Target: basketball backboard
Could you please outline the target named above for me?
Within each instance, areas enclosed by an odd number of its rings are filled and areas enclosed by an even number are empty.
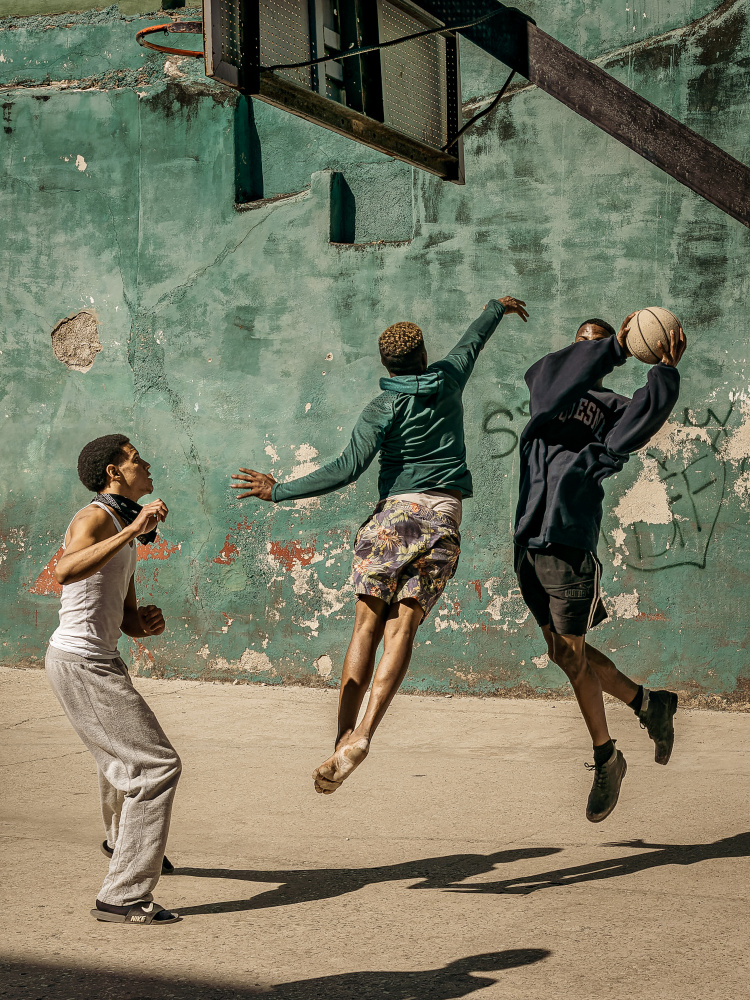
[[[445,24],[409,0],[204,0],[203,23],[206,72],[209,77],[456,183],[464,182],[462,138],[453,142],[461,126],[461,97],[458,43],[454,32],[441,30]],[[296,68],[279,68],[412,35],[434,28],[438,32],[364,54]]]

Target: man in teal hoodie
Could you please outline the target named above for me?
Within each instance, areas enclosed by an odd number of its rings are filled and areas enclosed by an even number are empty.
[[[438,601],[448,580],[455,574],[460,551],[462,499],[473,495],[471,475],[466,464],[462,396],[478,355],[505,313],[528,317],[523,301],[507,296],[490,302],[445,359],[429,365],[421,331],[414,323],[396,323],[379,336],[380,357],[390,376],[379,381],[382,393],[364,408],[343,455],[312,473],[288,483],[278,483],[270,476],[243,467],[234,477],[239,499],[250,496],[275,503],[327,494],[353,483],[380,452],[379,503],[357,534],[354,547],[353,574],[357,601],[353,634],[343,665],[335,752],[312,773],[317,792],[332,794],[368,754],[371,739],[407,672],[417,628]],[[381,640],[385,642],[365,714],[358,726],[357,717],[374,672],[376,650]]]

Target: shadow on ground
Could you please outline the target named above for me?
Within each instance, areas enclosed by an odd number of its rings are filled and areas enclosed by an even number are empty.
[[[180,914],[184,916],[253,910],[329,899],[362,889],[367,885],[399,880],[422,879],[418,884],[409,888],[446,888],[473,876],[492,871],[495,865],[542,857],[559,852],[560,848],[540,847],[498,851],[490,854],[459,854],[368,868],[346,868],[299,870],[249,870],[178,868],[175,875],[228,879],[265,883],[282,883],[277,887],[249,898],[179,908]]]
[[[361,971],[273,985],[258,983],[246,986],[221,986],[201,981],[142,976],[97,969],[83,969],[63,966],[2,962],[0,966],[1,981],[0,994],[5,1000],[120,1000],[244,1000],[264,996],[277,1000],[383,1000],[384,996],[391,1000],[447,1000],[463,997],[499,982],[497,976],[487,975],[538,962],[552,953],[545,949],[510,949],[459,959],[443,967],[416,972]],[[145,933],[169,933],[168,928],[152,929]]]
[[[545,871],[536,875],[466,886],[447,886],[451,891],[469,893],[494,893],[527,894],[543,889],[571,885],[629,875],[668,865],[687,866],[710,860],[725,858],[738,858],[750,856],[750,831],[707,844],[677,845],[653,844],[638,840],[613,843],[606,846],[644,849],[648,852],[561,869]]]
[[[292,870],[250,870],[178,868],[175,875],[229,879],[251,882],[282,883],[277,887],[248,898],[179,908],[182,916],[189,916],[260,909],[332,898],[361,889],[368,885],[390,881],[421,879],[412,889],[443,889],[455,892],[483,894],[529,894],[538,890],[626,876],[666,865],[688,866],[711,859],[750,857],[750,831],[707,844],[678,845],[652,844],[639,840],[614,843],[606,846],[646,849],[643,853],[565,868],[548,870],[538,874],[471,885],[457,885],[470,877],[492,871],[494,866],[558,853],[562,848],[546,847],[498,851],[490,854],[459,854],[369,868]]]

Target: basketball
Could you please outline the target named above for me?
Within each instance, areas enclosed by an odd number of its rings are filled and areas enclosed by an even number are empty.
[[[661,354],[657,345],[659,340],[666,349],[670,342],[670,331],[674,330],[675,334],[679,334],[681,323],[673,313],[661,307],[649,307],[638,311],[630,322],[627,337],[627,346],[633,356],[648,364],[657,364],[661,359]]]

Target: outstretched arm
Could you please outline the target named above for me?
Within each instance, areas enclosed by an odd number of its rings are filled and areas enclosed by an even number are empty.
[[[482,314],[471,325],[455,346],[444,359],[430,366],[430,368],[444,370],[454,378],[463,389],[470,376],[479,354],[505,314],[518,314],[526,323],[528,315],[524,302],[511,296],[506,296],[496,300],[492,300],[485,306]]]
[[[355,426],[348,446],[338,458],[306,476],[287,483],[277,483],[272,477],[250,469],[240,468],[239,473],[231,476],[240,482],[232,485],[232,489],[246,491],[238,494],[238,500],[252,495],[263,500],[277,502],[323,495],[344,487],[358,478],[371,463],[378,451],[390,427],[393,416],[392,404],[388,398],[378,397],[362,413]]]
[[[687,341],[681,328],[678,334],[671,330],[669,345],[664,346],[660,340],[658,346],[663,359],[649,370],[647,384],[636,392],[618,422],[606,437],[604,443],[608,451],[623,457],[644,447],[667,420],[678,398],[680,381],[677,365],[685,350]]]

